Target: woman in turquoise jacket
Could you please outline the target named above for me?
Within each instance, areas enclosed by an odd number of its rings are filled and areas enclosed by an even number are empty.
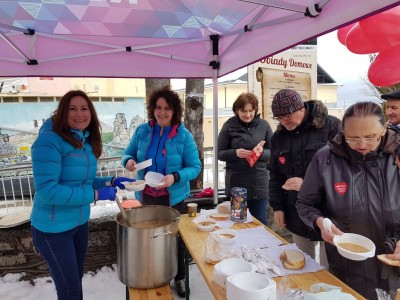
[[[97,200],[115,200],[116,186],[123,188],[122,181],[134,181],[128,178],[96,177],[97,167],[97,160],[100,156],[102,151],[102,145],[99,122],[93,104],[85,93],[81,91],[70,91],[62,97],[57,108],[52,117],[45,122],[41,128],[38,136],[31,149],[35,191],[31,216],[32,234],[33,244],[47,263],[57,291],[58,300],[65,299],[73,300],[78,299],[83,299],[82,288],[82,280],[88,243],[88,222],[90,214],[90,205]]]
[[[192,135],[181,122],[183,109],[178,95],[167,87],[155,91],[149,96],[147,107],[149,122],[138,126],[122,157],[122,165],[130,172],[135,171],[135,165],[148,159],[152,159],[152,166],[138,171],[137,179],[143,179],[145,174],[150,170],[164,175],[162,186],[155,188],[148,186],[141,192],[136,193],[136,197],[145,205],[162,205],[174,208],[180,212],[184,212],[183,200],[190,196],[190,181],[197,177],[201,169],[198,150]],[[178,236],[178,272],[175,278],[175,283],[178,289],[178,293],[181,297],[185,297],[184,268],[184,243]]]

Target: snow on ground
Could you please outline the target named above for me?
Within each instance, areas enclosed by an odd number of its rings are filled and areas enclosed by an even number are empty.
[[[15,300],[52,300],[57,299],[55,287],[50,277],[46,277],[35,279],[33,285],[28,281],[20,281],[20,278],[24,275],[21,273],[17,273],[13,274],[8,274],[4,277],[0,277],[0,299]],[[113,265],[114,270],[108,267],[101,268],[96,274],[90,273],[84,274],[83,282],[84,300],[90,300],[125,299],[125,286],[118,279],[116,271],[117,266]]]
[[[53,300],[57,298],[55,288],[50,277],[39,278],[34,280],[34,286],[28,281],[20,281],[24,274],[20,273],[10,273],[3,277],[0,277],[0,299],[15,300]],[[117,266],[113,265],[114,270],[109,267],[102,267],[96,274],[90,273],[85,273],[83,280],[84,300],[91,300],[124,299],[125,295],[125,286],[119,280],[116,272]],[[115,202],[107,201],[99,201],[96,206],[93,206],[91,210],[91,219],[109,216],[114,216],[119,212],[119,208]],[[21,207],[15,209],[15,214],[21,214]]]

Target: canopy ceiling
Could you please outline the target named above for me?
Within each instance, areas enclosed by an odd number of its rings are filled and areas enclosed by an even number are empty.
[[[386,0],[192,0],[33,0],[14,1],[0,0],[0,77],[40,76],[113,77],[125,77],[204,78],[219,77],[267,56],[281,51],[299,43],[333,30],[358,19],[398,5],[400,1]]]

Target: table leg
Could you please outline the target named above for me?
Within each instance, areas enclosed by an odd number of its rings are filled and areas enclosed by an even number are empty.
[[[130,287],[126,286],[126,300],[129,300],[130,298],[129,292],[129,288]]]
[[[189,257],[190,255],[188,250],[185,244],[184,256],[185,264],[185,286],[186,294],[185,299],[188,300],[189,300],[190,289],[189,288]]]

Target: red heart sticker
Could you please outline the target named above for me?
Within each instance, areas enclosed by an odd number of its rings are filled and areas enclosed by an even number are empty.
[[[347,189],[347,183],[345,182],[339,182],[334,184],[334,187],[336,191],[339,195],[344,195],[346,193]]]
[[[284,156],[279,156],[278,159],[279,161],[282,165],[285,164],[286,160]]]

